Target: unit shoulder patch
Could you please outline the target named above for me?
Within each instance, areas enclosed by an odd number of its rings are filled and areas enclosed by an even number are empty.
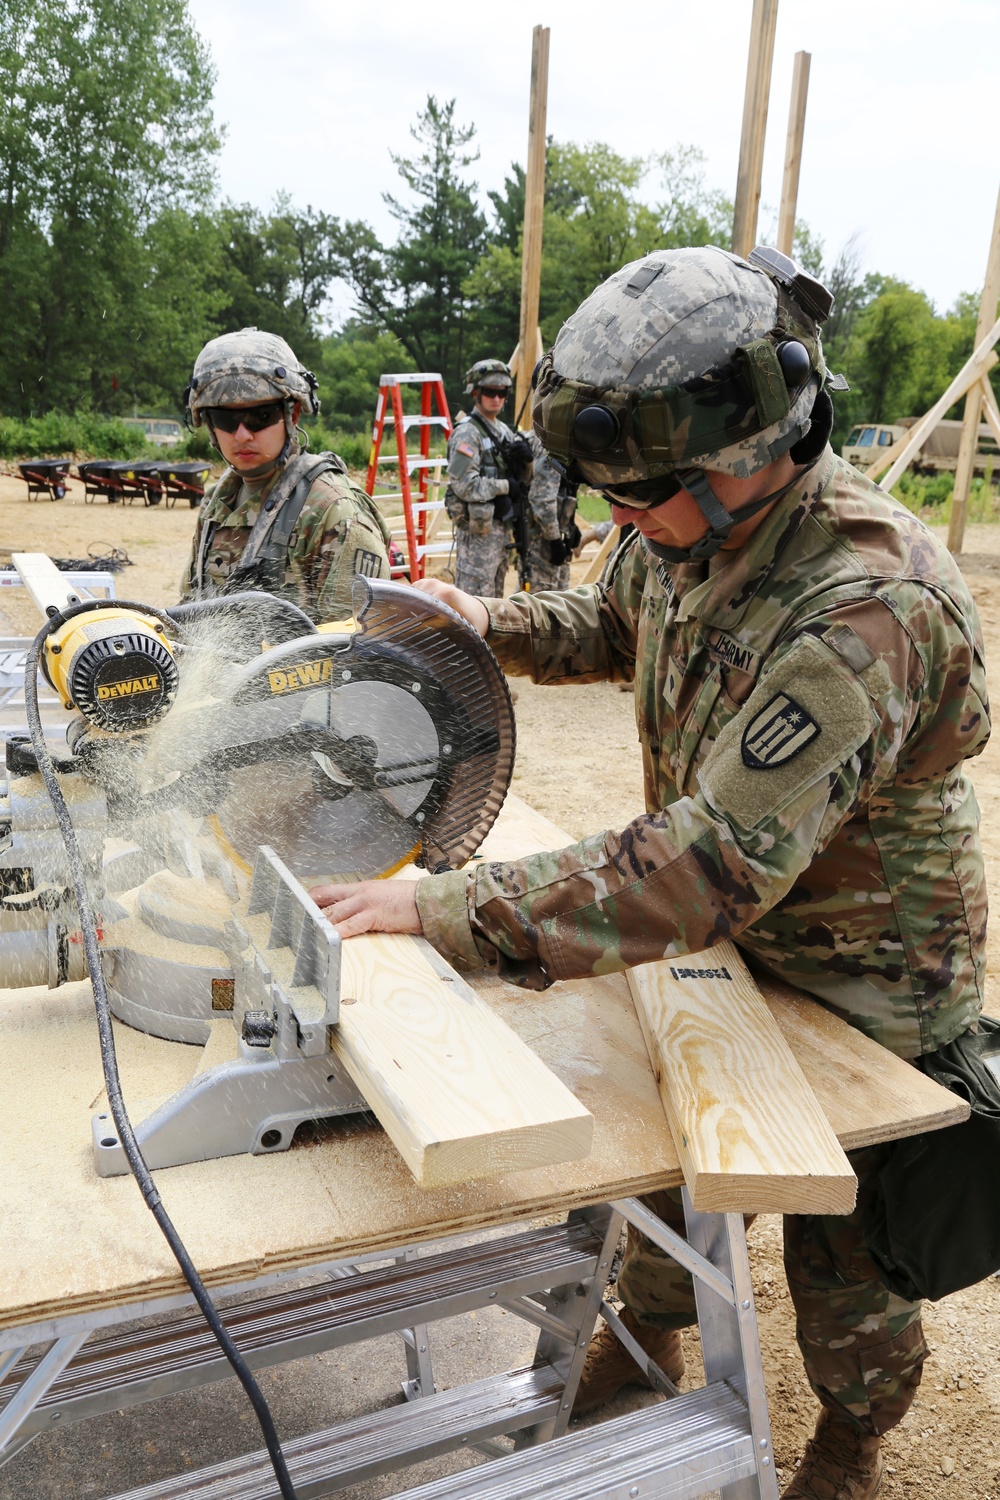
[[[358,549],[354,552],[353,565],[353,573],[371,577],[380,577],[382,560],[378,554],[367,550]]]
[[[741,744],[742,763],[750,769],[760,770],[772,769],[791,761],[822,733],[819,724],[795,699],[784,693],[777,693],[754,717],[744,731]]]

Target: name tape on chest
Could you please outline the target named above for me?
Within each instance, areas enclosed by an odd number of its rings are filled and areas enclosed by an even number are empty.
[[[821,734],[820,726],[796,700],[784,693],[776,693],[754,717],[744,731],[741,746],[743,764],[749,769],[760,770],[774,769],[792,760]]]
[[[736,637],[718,628],[713,628],[709,633],[707,639],[710,652],[721,663],[754,678],[758,675],[763,657],[759,651],[741,641]]]

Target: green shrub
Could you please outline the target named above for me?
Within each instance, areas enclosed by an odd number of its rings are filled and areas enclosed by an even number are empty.
[[[893,496],[930,525],[944,525],[950,522],[955,476],[949,473],[922,477],[907,470],[892,489]],[[975,478],[971,481],[966,517],[968,523],[996,522],[1000,517],[1000,497],[991,482],[992,471],[983,476]]]
[[[129,426],[121,420],[86,414],[78,416],[52,411],[41,417],[19,418],[0,418],[0,457],[11,459],[51,456],[122,459],[159,456],[164,451],[147,443],[140,429]]]

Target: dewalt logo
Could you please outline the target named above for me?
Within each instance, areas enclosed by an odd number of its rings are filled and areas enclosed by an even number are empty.
[[[303,662],[285,669],[269,671],[268,680],[272,695],[291,693],[311,687],[319,686],[329,682],[332,676],[333,664],[332,658],[327,657],[317,660]]]
[[[158,691],[161,685],[161,677],[156,673],[97,686],[97,695],[99,700],[120,699]]]

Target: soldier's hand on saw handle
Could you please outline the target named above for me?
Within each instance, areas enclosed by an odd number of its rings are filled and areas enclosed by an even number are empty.
[[[351,884],[316,886],[308,892],[343,939],[366,932],[395,932],[421,935],[422,928],[415,896],[415,882],[404,880],[372,880]]]
[[[439,599],[461,615],[480,635],[486,636],[490,621],[488,608],[482,600],[438,579],[425,578],[415,582],[414,587]]]

